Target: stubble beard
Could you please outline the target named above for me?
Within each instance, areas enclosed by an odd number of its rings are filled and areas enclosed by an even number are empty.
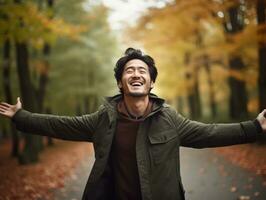
[[[127,94],[129,95],[127,96],[136,97],[144,97],[150,94],[148,93],[150,92],[145,93],[131,92]]]
[[[141,92],[130,92],[126,95],[133,97],[144,97],[149,95],[151,90],[151,86],[147,91]]]

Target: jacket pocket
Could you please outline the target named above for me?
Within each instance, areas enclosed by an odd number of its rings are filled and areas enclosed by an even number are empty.
[[[150,135],[149,134],[150,147],[150,151],[151,157],[155,164],[157,164],[161,163],[165,161],[166,162],[171,158],[178,156],[178,148],[179,138],[177,133],[176,130],[172,129],[158,133]]]

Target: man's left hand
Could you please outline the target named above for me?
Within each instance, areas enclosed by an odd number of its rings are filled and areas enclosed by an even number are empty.
[[[257,117],[256,119],[258,120],[264,133],[266,133],[266,109],[264,109]]]

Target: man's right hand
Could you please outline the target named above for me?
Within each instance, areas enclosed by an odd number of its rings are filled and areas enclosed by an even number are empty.
[[[20,97],[17,98],[17,103],[15,105],[11,105],[7,103],[3,102],[0,103],[0,114],[6,117],[11,118],[13,117],[18,110],[22,108],[22,104],[20,100]]]

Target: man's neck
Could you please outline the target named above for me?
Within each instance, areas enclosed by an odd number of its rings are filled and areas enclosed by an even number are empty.
[[[149,102],[149,97],[148,95],[141,97],[134,97],[126,95],[124,95],[124,101],[127,111],[128,109],[129,114],[134,115],[132,116],[138,117],[143,116],[145,112],[147,109]]]

